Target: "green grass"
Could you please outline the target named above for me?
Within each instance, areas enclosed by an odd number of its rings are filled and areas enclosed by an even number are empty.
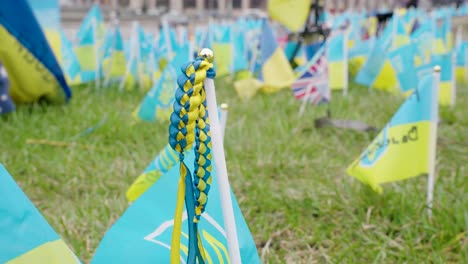
[[[288,90],[272,95],[259,95],[247,102],[240,101],[229,84],[217,82],[218,103],[227,102],[230,106],[225,142],[227,163],[231,184],[257,244],[259,253],[264,263],[468,263],[467,247],[468,205],[467,193],[468,133],[468,89],[459,86],[456,108],[441,110],[444,121],[440,124],[437,154],[437,179],[435,187],[434,215],[431,221],[426,217],[425,207],[427,178],[421,177],[385,185],[383,195],[378,195],[357,180],[345,174],[345,169],[362,151],[375,135],[331,128],[314,129],[314,119],[324,115],[327,108],[309,106],[301,119],[297,117],[299,105]],[[0,160],[47,219],[84,262],[89,262],[102,236],[126,209],[125,191],[158,151],[167,144],[167,123],[134,123],[131,113],[144,95],[138,92],[94,91],[84,88],[76,88],[70,105],[45,107],[37,106],[21,106],[17,112],[0,120]],[[334,118],[360,120],[380,128],[389,120],[404,99],[381,92],[354,87],[347,98],[335,93],[331,109]],[[68,147],[28,144],[28,139],[43,139],[75,143]],[[83,134],[86,129],[104,122],[91,133]]]

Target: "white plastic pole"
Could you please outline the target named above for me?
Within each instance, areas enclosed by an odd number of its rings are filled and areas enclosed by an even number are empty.
[[[128,77],[130,73],[130,68],[132,64],[133,59],[136,57],[135,50],[135,46],[136,46],[135,42],[135,38],[138,38],[137,26],[136,21],[133,21],[132,26],[132,30],[130,38],[130,51],[129,60],[127,61],[126,70],[124,76],[120,82],[119,91],[123,91],[124,90],[125,82]]]
[[[452,108],[455,104],[456,100],[456,92],[457,88],[456,83],[456,58],[457,60],[456,54],[457,56],[456,52],[453,52],[452,55],[452,63],[451,67],[452,71],[451,82],[451,100],[450,104]]]
[[[221,128],[217,111],[217,106],[214,82],[213,79],[206,78],[204,82],[206,93],[208,112],[210,119],[211,138],[212,140],[214,164],[216,168],[220,193],[224,224],[226,231],[230,263],[235,264],[241,264],[241,260],[235,220],[230,192],[230,188],[227,171]]]
[[[227,122],[228,110],[228,104],[224,103],[222,103],[220,107],[221,110],[220,119],[222,134],[222,136],[224,142],[225,135],[225,131]]]
[[[168,21],[166,16],[163,16],[162,19],[162,28],[164,36],[166,41],[168,57],[168,61],[172,60],[173,56],[173,50],[171,37],[169,25]]]
[[[432,97],[432,106],[433,112],[431,113],[431,117],[432,121],[430,127],[429,158],[428,167],[428,177],[427,200],[428,215],[430,219],[432,216],[433,194],[434,189],[436,157],[437,130],[439,114],[438,111],[438,99],[440,79],[440,66],[435,66],[433,72]]]

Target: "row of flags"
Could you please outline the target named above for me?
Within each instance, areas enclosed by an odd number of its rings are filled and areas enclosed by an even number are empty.
[[[440,102],[444,105],[453,105],[455,101],[455,77],[467,80],[468,74],[466,70],[468,39],[457,29],[454,39],[451,27],[451,17],[467,14],[467,4],[458,9],[448,8],[435,9],[430,13],[420,10],[397,10],[385,27],[379,28],[375,15],[362,12],[346,12],[340,15],[326,16],[324,25],[329,25],[331,31],[324,41],[313,43],[303,43],[295,55],[295,50],[299,43],[286,40],[289,33],[298,31],[297,26],[285,24],[286,28],[267,19],[240,18],[234,21],[212,21],[206,25],[171,26],[167,16],[162,19],[161,27],[155,32],[147,32],[136,21],[133,25],[130,36],[126,40],[122,35],[117,19],[106,24],[98,5],[94,5],[84,19],[74,39],[70,41],[57,23],[42,22],[43,29],[66,79],[60,86],[67,92],[67,85],[90,83],[97,87],[117,87],[122,90],[140,89],[147,92],[141,103],[135,107],[134,115],[137,120],[150,121],[168,121],[168,109],[172,104],[176,69],[181,62],[191,59],[196,51],[204,47],[211,48],[215,53],[218,76],[230,76],[234,81],[234,87],[241,98],[248,99],[260,91],[270,93],[298,85],[293,82],[303,83],[304,69],[310,66],[317,52],[325,52],[328,76],[328,89],[347,92],[350,80],[371,88],[409,95],[422,75],[436,64],[442,67]],[[44,21],[43,17],[50,12],[40,12],[45,8],[32,4],[39,22]],[[12,82],[11,95],[17,102],[18,85]],[[13,80],[21,73],[13,74],[14,66],[4,63]],[[285,23],[275,13],[278,9],[273,8],[270,13],[271,17]],[[38,101],[37,97],[28,94],[27,101]],[[297,62],[299,67],[292,69],[290,60]],[[306,2],[297,1],[294,11]],[[282,4],[271,1],[272,6],[278,7]],[[322,89],[324,98],[330,93]],[[294,23],[303,25],[302,18]],[[318,103],[323,101],[315,100],[311,103]],[[286,11],[289,7],[281,7]]]
[[[71,94],[67,83],[95,82],[97,87],[116,84],[121,90],[137,86],[150,91],[135,111],[136,118],[152,121],[168,119],[174,98],[174,85],[179,67],[193,57],[194,51],[202,47],[211,47],[217,53],[215,63],[220,75],[228,76],[242,70],[248,73],[237,82],[236,89],[245,99],[259,91],[272,93],[292,86],[293,95],[304,103],[330,103],[332,90],[348,91],[349,65],[355,54],[361,63],[355,81],[371,87],[405,95],[407,99],[372,143],[347,170],[350,175],[369,185],[378,192],[383,192],[380,184],[422,175],[429,175],[428,206],[432,206],[432,191],[434,178],[438,114],[439,104],[453,106],[455,70],[462,55],[462,66],[466,69],[466,51],[462,35],[451,42],[450,17],[459,10],[441,9],[431,14],[418,12],[396,13],[384,29],[378,35],[372,18],[349,13],[333,18],[331,34],[308,57],[306,49],[301,51],[307,62],[296,69],[292,69],[284,47],[279,45],[275,27],[267,20],[243,20],[219,25],[210,24],[208,29],[195,32],[191,42],[179,41],[189,38],[188,31],[177,32],[164,23],[157,41],[137,24],[134,24],[131,38],[125,43],[116,22],[107,30],[96,5],[90,11],[77,35],[77,42],[71,42],[60,32],[60,45],[49,45],[51,38],[42,33],[29,5],[24,1],[15,1],[16,12],[24,12],[23,23],[13,16],[13,1],[8,1],[0,11],[0,35],[7,45],[0,49],[1,59],[11,77],[12,85],[11,95],[13,99],[23,101],[44,99],[53,102],[67,101]],[[127,197],[132,204],[117,222],[107,232],[95,253],[92,263],[149,263],[156,260],[165,263],[170,262],[169,256],[174,220],[172,216],[176,201],[178,167],[174,151],[166,147],[128,190]],[[81,263],[65,243],[47,223],[4,168],[0,166],[0,186],[5,197],[0,205],[3,220],[0,224],[3,244],[0,248],[0,261],[10,263],[46,262],[51,263]],[[214,169],[209,205],[200,220],[200,238],[204,245],[206,263],[230,263],[226,227],[223,220],[217,173]],[[236,201],[234,194],[230,191],[242,263],[260,263],[255,243]],[[183,224],[180,262],[184,263],[188,252],[188,227]],[[18,83],[30,85],[33,80],[49,87],[37,94],[24,91]],[[31,74],[32,80],[24,80],[25,71],[35,69],[25,63],[33,62],[36,70]],[[192,164],[196,154],[192,151],[185,156],[187,164]],[[24,55],[12,49],[12,43],[17,43]],[[14,61],[4,54],[5,50],[16,56]],[[21,35],[19,30],[31,31],[31,36]],[[183,214],[183,221],[187,221],[187,214]],[[411,162],[418,156],[418,163]]]

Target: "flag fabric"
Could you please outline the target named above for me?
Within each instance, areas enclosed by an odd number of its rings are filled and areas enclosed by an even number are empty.
[[[120,27],[117,25],[115,25],[111,36],[111,42],[108,49],[104,54],[102,64],[104,78],[108,81],[121,80],[125,74],[126,68],[126,60],[124,51],[124,47],[122,37],[120,31]]]
[[[101,38],[103,38],[105,34],[105,29],[104,22],[101,10],[97,4],[93,4],[93,5],[84,18],[77,33],[77,41],[80,42],[84,39],[89,37],[88,36],[90,28],[94,28],[96,35],[96,41],[99,47]]]
[[[10,85],[10,94],[13,100],[18,103],[30,103],[42,100],[53,103],[62,103],[68,101],[71,97],[71,93],[61,68],[39,24],[26,0],[5,0],[1,2],[0,15],[0,38],[3,42],[0,46],[0,58],[9,75]]]
[[[170,263],[170,249],[172,233],[174,222],[173,214],[176,203],[177,184],[179,176],[179,166],[177,165],[159,178],[156,183],[136,200],[131,205],[117,222],[109,229],[98,247],[92,260],[91,264],[110,263],[118,264],[123,263]],[[215,169],[214,168],[212,174],[213,180],[210,191],[210,201],[201,217],[198,228],[205,252],[206,263],[229,263],[229,258],[220,198],[218,181]],[[233,193],[231,191],[231,197],[233,204],[236,226],[242,262],[251,264],[260,263],[255,243],[241,212]],[[185,263],[188,251],[188,225],[182,224],[182,232],[180,259],[181,263]],[[195,154],[191,152],[185,156],[186,164],[193,164]],[[187,221],[186,210],[183,214],[183,222]],[[193,171],[193,165],[189,165],[189,169]]]
[[[301,100],[307,100],[311,103],[316,105],[317,104],[329,102],[331,97],[331,92],[329,84],[328,69],[328,62],[326,54],[325,49],[322,47],[313,59],[309,62],[305,68],[305,72],[301,73],[299,79],[295,81],[292,85],[293,93],[296,99]]]
[[[230,74],[232,71],[233,55],[232,34],[232,30],[230,26],[224,26],[222,25],[218,26],[212,25],[213,32],[212,49],[216,57],[214,64],[217,70],[217,76],[224,76]]]
[[[81,82],[80,77],[81,67],[78,59],[73,49],[73,45],[67,38],[62,30],[60,31],[61,43],[61,57],[60,61],[68,83],[72,84]]]
[[[34,13],[36,18],[41,26],[48,41],[50,46],[57,58],[61,58],[62,44],[61,39],[61,24],[59,0],[28,0],[29,3]]]
[[[164,69],[158,81],[157,81],[146,95],[141,103],[134,112],[134,116],[137,120],[150,121],[165,121],[169,120],[169,117],[172,112],[172,107],[174,100],[174,96],[177,85],[177,73],[176,69],[185,62],[189,60],[189,50],[188,45],[179,48],[179,49],[172,61]]]
[[[0,164],[0,235],[0,263],[17,264],[26,264],[31,263],[46,264],[81,263],[65,243],[47,222],[37,209],[20,188],[4,167]]]
[[[439,96],[439,104],[446,106],[454,106],[456,99],[456,92],[455,71],[456,59],[453,52],[449,52],[449,53],[437,55],[432,55],[431,59],[432,61],[432,66],[440,65],[441,69],[440,81]]]
[[[391,65],[386,56],[392,44],[394,23],[389,22],[389,24],[375,42],[371,51],[366,61],[355,78],[355,81],[359,84],[378,89],[390,91],[394,90],[394,87],[397,82],[395,74]]]
[[[127,200],[130,202],[133,202],[141,196],[145,192],[163,175],[167,173],[170,169],[176,165],[179,159],[178,154],[170,145],[166,145],[166,146],[154,159],[144,171],[135,181],[129,188],[126,193]]]
[[[461,32],[459,29],[457,36],[457,43],[455,48],[456,56],[456,70],[455,76],[456,74],[456,80],[460,82],[467,81],[468,79],[468,41],[462,41],[461,36]]]
[[[261,70],[259,78],[263,83],[262,91],[269,93],[275,92],[283,88],[289,87],[296,78],[290,64],[283,51],[278,45],[272,28],[267,19],[263,20],[262,32],[260,38],[260,48]]]
[[[238,31],[233,32],[234,37],[232,39],[233,53],[232,58],[233,56],[233,69],[234,73],[244,70],[247,70],[248,68],[247,53],[246,49],[247,49],[245,41],[245,34],[241,32],[240,33],[240,30]]]
[[[399,47],[393,50],[388,53],[388,57],[397,76],[401,92],[407,94],[416,88],[417,84],[417,78],[414,61],[415,47],[414,43],[410,43]]]
[[[407,99],[380,133],[358,159],[353,162],[347,169],[348,174],[369,185],[377,192],[382,193],[382,188],[379,184],[401,180],[426,174],[428,174],[434,166],[435,157],[430,156],[435,153],[436,135],[438,112],[438,101],[437,103],[439,83],[438,77],[434,77],[432,73],[422,78],[413,94]]]
[[[297,32],[303,28],[309,16],[310,10],[311,0],[296,0],[292,1],[284,0],[268,0],[268,12],[271,17],[281,23],[291,31],[293,32]]]
[[[79,40],[78,44],[75,48],[75,52],[80,64],[81,71],[80,75],[80,80],[84,83],[94,81],[99,77],[99,63],[100,59],[99,52],[99,48],[97,36],[97,25],[94,21],[90,26],[84,27],[83,31],[79,31]]]
[[[331,90],[342,90],[346,93],[348,86],[348,39],[348,32],[347,27],[343,28],[338,28],[332,31],[326,42],[326,50],[328,67],[329,85]]]

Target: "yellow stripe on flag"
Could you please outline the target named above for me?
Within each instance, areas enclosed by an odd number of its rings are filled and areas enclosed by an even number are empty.
[[[283,51],[278,48],[273,53],[269,59],[262,65],[262,73],[263,81],[265,85],[261,88],[263,92],[270,93],[276,92],[283,88],[289,87],[296,78],[292,69]]]
[[[63,264],[80,263],[76,256],[74,255],[63,241],[64,240],[59,239],[59,240],[54,241],[43,244],[24,254],[14,259],[5,263],[8,264],[32,264],[30,263],[39,264]]]
[[[96,62],[96,50],[94,46],[95,45],[82,45],[84,46],[79,46],[75,48],[75,52],[79,62],[82,70],[85,71],[95,71],[97,67]]]
[[[2,62],[8,73],[11,85],[10,88],[10,94],[13,100],[17,103],[32,103],[45,96],[50,102],[65,102],[65,96],[61,90],[60,85],[52,73],[40,62],[20,43],[7,31],[4,27],[0,26],[0,37],[1,41],[0,50],[0,55],[6,54],[5,56],[1,56]]]
[[[364,155],[359,158],[350,165],[347,170],[348,174],[371,186],[376,191],[381,193],[382,189],[379,184],[401,180],[426,174],[428,173],[429,163],[428,157],[430,133],[431,133],[431,122],[427,121],[423,121],[414,123],[394,126],[386,129],[379,134],[366,150]],[[366,157],[367,163],[361,161]]]
[[[214,54],[216,54],[216,58],[215,62],[216,64],[216,71],[218,76],[222,76],[227,75],[230,73],[230,69],[232,62],[232,45],[229,43],[214,43],[213,42],[212,47]]]
[[[345,74],[347,74],[346,68],[344,62],[342,61],[330,62],[329,60],[328,64],[329,76],[329,81],[330,89],[335,90],[343,90],[346,86],[346,81]]]
[[[451,81],[447,81],[445,82],[440,82],[439,91],[439,104],[444,106],[448,106],[453,104],[453,84]]]
[[[394,93],[399,93],[400,89],[399,91],[398,80],[396,74],[389,60],[387,59],[384,64],[380,73],[372,86],[373,88]]]
[[[299,31],[305,24],[309,14],[310,8],[311,0],[296,0],[292,1],[278,0],[268,0],[268,11],[271,17],[281,23],[289,29],[294,32]]]

